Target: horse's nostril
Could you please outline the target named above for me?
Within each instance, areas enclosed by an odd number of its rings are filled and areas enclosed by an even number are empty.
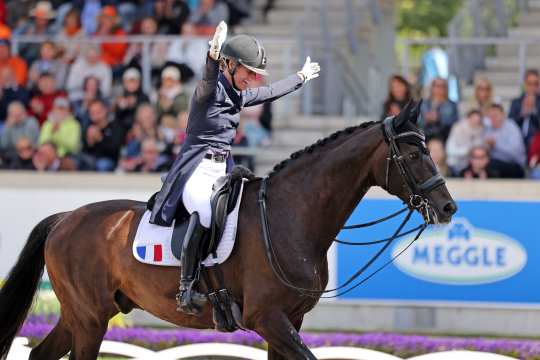
[[[444,206],[443,210],[447,213],[452,215],[457,211],[457,207],[454,201],[450,201]]]

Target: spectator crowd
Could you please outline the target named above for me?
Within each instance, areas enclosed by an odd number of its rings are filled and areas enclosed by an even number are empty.
[[[537,69],[530,69],[525,72],[522,86],[523,92],[512,100],[508,109],[497,99],[492,85],[489,79],[482,77],[476,79],[473,97],[459,104],[449,99],[447,79],[437,78],[432,80],[428,95],[422,101],[419,124],[426,136],[427,146],[434,161],[440,172],[448,177],[477,178],[481,179],[492,178],[529,178],[540,179],[540,75]],[[411,84],[401,75],[393,75],[389,81],[389,93],[384,103],[381,118],[399,113],[405,104],[414,97]],[[464,116],[460,116],[459,108],[466,110]]]
[[[204,66],[208,40],[219,21],[225,20],[232,26],[249,17],[253,0],[78,0],[68,1],[0,0],[0,169],[57,171],[64,170],[139,172],[161,172],[169,169],[185,138],[190,96]],[[489,78],[477,78],[473,97],[459,104],[449,100],[447,79],[434,78],[422,104],[419,124],[426,134],[428,148],[439,170],[447,177],[482,178],[540,178],[540,77],[537,70],[530,69],[525,72],[522,86],[523,92],[506,107],[499,102]],[[272,114],[269,104],[243,109],[235,146],[265,146],[270,144]],[[420,97],[404,77],[395,74],[389,81],[389,93],[383,104],[381,118],[398,113],[409,100]],[[175,35],[173,41],[156,41],[146,44],[127,41],[126,35]],[[141,72],[144,50],[147,54],[146,63],[151,68],[150,91],[144,91]],[[16,54],[12,51],[14,37],[33,36],[40,41],[18,41]],[[236,161],[253,169],[253,157],[237,156]],[[263,12],[267,13],[274,1],[268,0]],[[254,86],[264,85],[264,78],[258,78]],[[91,41],[96,37],[107,37],[101,41]]]
[[[221,20],[226,20],[232,27],[250,15],[251,0],[230,1],[220,0],[86,0],[61,1],[0,0],[0,169],[58,171],[64,170],[142,172],[163,172],[170,167],[185,138],[189,101],[195,83],[200,77],[205,62],[208,40]],[[271,108],[261,106],[249,109],[244,113],[235,143],[239,146],[255,146],[269,144]],[[141,72],[143,44],[125,40],[126,35],[176,35],[174,42],[150,42],[151,89],[148,93],[143,90]],[[36,36],[40,42],[17,42],[17,53],[12,52],[14,37]],[[245,156],[236,158],[238,162],[253,167],[253,158]],[[92,38],[107,36],[104,41],[92,42]]]

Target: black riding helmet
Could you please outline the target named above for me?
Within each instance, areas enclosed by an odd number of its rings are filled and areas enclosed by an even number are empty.
[[[225,42],[221,50],[221,56],[226,59],[234,60],[238,63],[241,64],[250,70],[256,73],[265,76],[269,75],[265,69],[267,61],[265,50],[258,40],[251,36],[242,34],[231,37]],[[233,69],[232,75],[236,69]]]

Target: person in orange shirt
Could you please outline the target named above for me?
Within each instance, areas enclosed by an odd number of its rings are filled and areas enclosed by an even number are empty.
[[[95,35],[100,36],[124,36],[125,34],[119,23],[117,13],[114,6],[109,5],[103,7],[98,19],[98,27]],[[128,44],[124,42],[106,42],[101,44],[102,52],[102,60],[109,65],[113,67],[122,64],[128,47]]]
[[[11,37],[11,30],[8,26],[3,23],[0,22],[0,39],[10,39]]]
[[[0,39],[0,71],[4,68],[10,68],[13,73],[15,74],[15,78],[18,85],[24,87],[27,81],[28,69],[26,62],[21,58],[17,56],[12,56],[10,52],[10,41],[6,39]]]

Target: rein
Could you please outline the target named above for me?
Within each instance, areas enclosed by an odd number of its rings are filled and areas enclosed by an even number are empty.
[[[409,230],[403,233],[398,234],[392,237],[379,240],[370,241],[366,242],[351,242],[335,239],[332,241],[334,242],[346,245],[359,246],[365,246],[378,244],[394,240],[395,238],[399,238],[410,234],[421,229],[425,225],[423,224],[415,228]],[[369,222],[364,223],[345,226],[341,229],[346,230],[368,227],[381,223],[393,218],[406,211],[410,209],[407,205],[405,207],[392,214],[377,220]]]
[[[340,296],[349,292],[362,284],[391,263],[402,253],[416,241],[427,226],[426,222],[413,231],[420,230],[413,241],[402,251],[365,278],[340,293],[330,296],[321,296],[321,294],[332,292],[344,289],[365,272],[382,254],[393,242],[396,238],[407,235],[406,233],[400,234],[401,231],[410,218],[415,209],[411,208],[402,222],[391,238],[378,241],[387,243],[363,266],[344,283],[334,289],[324,290],[305,288],[294,285],[287,277],[277,258],[277,256],[272,244],[269,228],[266,203],[267,193],[267,178],[261,179],[261,186],[258,195],[258,199],[260,210],[263,235],[267,256],[273,271],[282,284],[301,293],[303,295],[315,298],[334,298]]]
[[[342,228],[346,230],[350,229],[354,229],[372,226],[386,221],[397,216],[402,213],[408,210],[408,207],[405,207],[392,214],[380,219],[373,221],[365,223],[346,226]]]
[[[267,178],[262,178],[258,196],[260,210],[263,238],[265,244],[266,254],[273,271],[282,284],[299,292],[303,295],[315,298],[333,298],[346,294],[364,283],[391,263],[412,245],[421,235],[431,221],[430,206],[426,194],[437,187],[446,183],[439,173],[434,175],[419,185],[397,144],[399,139],[414,137],[420,139],[423,151],[425,151],[425,139],[422,134],[411,131],[397,134],[394,130],[391,116],[383,121],[383,131],[389,146],[389,154],[387,158],[385,189],[388,189],[389,181],[390,163],[393,161],[398,169],[400,175],[404,180],[410,194],[409,201],[406,207],[392,214],[380,219],[365,223],[346,226],[342,229],[353,229],[367,227],[381,223],[395,217],[408,210],[407,214],[398,228],[390,238],[366,242],[347,242],[334,239],[334,242],[349,245],[370,245],[385,243],[370,260],[346,281],[341,285],[333,289],[323,290],[305,288],[294,285],[287,277],[279,262],[271,240],[268,221],[266,201],[267,197]],[[414,239],[401,251],[363,279],[346,289],[352,283],[368,269],[396,239],[415,232],[418,231]],[[419,211],[424,219],[424,223],[415,228],[402,233],[401,232],[415,210]],[[339,290],[343,291],[331,296],[320,296],[325,293],[334,292]]]

